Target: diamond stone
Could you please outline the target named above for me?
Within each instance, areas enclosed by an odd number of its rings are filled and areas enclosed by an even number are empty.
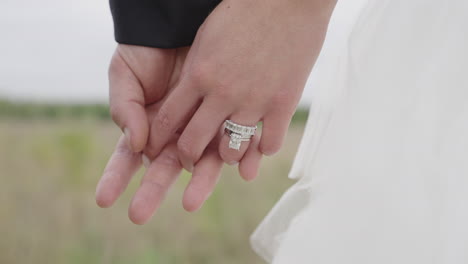
[[[229,148],[237,150],[240,150],[241,142],[241,140],[237,138],[231,138],[229,142]]]

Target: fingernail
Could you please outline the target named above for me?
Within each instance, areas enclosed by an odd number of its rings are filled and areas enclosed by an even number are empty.
[[[190,165],[187,165],[185,169],[189,172],[193,172],[194,167],[193,164],[188,164]]]
[[[186,161],[184,165],[184,168],[189,172],[193,172],[194,167],[193,163]]]
[[[130,147],[131,150],[132,148],[131,143],[131,139],[130,130],[128,128],[124,128],[124,130],[123,130],[126,140],[128,147]]]
[[[240,163],[237,161],[232,161],[227,163],[229,164],[228,165],[232,166],[236,166]]]
[[[150,166],[150,162],[151,163],[149,158],[144,154],[142,154],[142,158],[143,166],[144,164],[145,168],[148,168]]]
[[[268,156],[272,156],[276,154],[276,152],[266,151],[262,151],[264,150],[261,151],[263,155]]]

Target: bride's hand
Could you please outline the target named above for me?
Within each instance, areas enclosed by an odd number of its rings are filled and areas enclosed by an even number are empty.
[[[160,49],[123,45],[119,45],[112,60],[109,71],[110,87],[110,106],[113,119],[125,133],[120,139],[99,183],[96,192],[96,202],[102,207],[108,207],[112,205],[125,189],[135,172],[141,167],[142,159],[140,152],[146,144],[149,126],[148,121],[154,117],[161,105],[170,93],[179,76],[188,48],[174,49]],[[170,138],[169,142],[157,156],[151,156],[152,162],[148,164],[145,174],[129,208],[129,216],[132,221],[138,224],[144,224],[158,208],[168,190],[182,170],[176,146],[178,134],[176,133]],[[214,147],[207,150],[193,171],[192,178],[184,193],[184,207],[190,211],[198,209],[206,199],[212,191],[217,180],[223,163]]]
[[[247,156],[259,157],[257,151],[270,156],[279,150],[311,69],[318,55],[322,45],[335,0],[224,0],[210,15],[200,29],[183,67],[180,80],[171,94],[163,104],[152,122],[148,145],[144,152],[153,155],[158,154],[174,133],[187,123],[187,116],[192,116],[177,143],[183,166],[190,171],[203,154],[205,149],[219,131],[224,121],[228,119],[243,125],[256,125],[259,121],[263,122],[261,139],[254,137],[249,146],[260,145],[248,148],[249,143],[243,142],[240,151],[228,148],[229,137],[224,134],[219,145],[219,152],[223,160],[230,165],[240,162],[239,169],[249,174],[243,178],[252,178],[258,162]]]

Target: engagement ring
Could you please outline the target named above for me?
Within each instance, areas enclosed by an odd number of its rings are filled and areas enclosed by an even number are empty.
[[[225,130],[230,137],[229,146],[230,149],[233,149],[240,150],[241,143],[250,141],[250,138],[255,134],[257,127],[258,126],[245,126],[237,124],[230,120],[226,120],[224,124],[224,126]]]

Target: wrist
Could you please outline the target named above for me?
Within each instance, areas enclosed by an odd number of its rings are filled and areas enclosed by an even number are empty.
[[[337,0],[272,0],[275,1],[283,1],[285,5],[289,5],[294,11],[297,16],[303,16],[315,23],[323,23],[328,24],[328,23],[335,7]]]
[[[337,0],[225,0],[222,2],[228,5],[233,4],[240,4],[244,10],[249,10],[251,14],[257,14],[260,12],[266,12],[270,13],[271,18],[275,20],[279,18],[290,18],[296,20],[300,19],[305,21],[327,25],[337,2]]]

